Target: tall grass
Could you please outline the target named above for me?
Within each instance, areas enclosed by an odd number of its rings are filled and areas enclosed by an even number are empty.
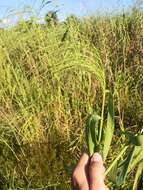
[[[84,135],[84,128],[85,122],[89,114],[95,110],[99,110],[103,100],[107,107],[107,103],[104,99],[104,94],[106,87],[111,89],[115,98],[115,111],[116,133],[127,128],[135,132],[139,130],[142,125],[143,111],[142,99],[143,81],[143,66],[142,62],[143,48],[143,22],[142,24],[143,15],[141,11],[134,10],[129,14],[124,14],[111,17],[95,17],[80,19],[70,17],[64,22],[57,25],[51,26],[33,23],[29,24],[23,21],[12,28],[6,29],[0,31],[0,153],[0,189],[70,189],[70,178],[67,173],[85,148]],[[113,147],[118,149],[124,140],[119,137]],[[132,177],[122,189],[130,189],[130,185],[133,181]],[[114,156],[110,150],[110,158],[114,160]]]

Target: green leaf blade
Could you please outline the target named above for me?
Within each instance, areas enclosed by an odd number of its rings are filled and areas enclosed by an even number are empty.
[[[117,186],[121,186],[124,182],[129,170],[129,168],[133,158],[135,150],[135,147],[132,147],[129,151],[127,157],[123,163],[123,165],[122,163],[119,169],[119,173],[117,177],[116,184]]]
[[[138,167],[136,173],[134,182],[133,186],[133,190],[137,190],[138,183],[140,179],[143,172],[143,162],[141,162]]]
[[[143,148],[143,135],[142,134],[136,135],[135,135],[129,132],[125,132],[125,134],[129,140],[130,142],[131,143],[136,146],[142,146]]]
[[[86,125],[86,139],[88,147],[90,157],[91,156],[92,156],[96,150],[96,149],[98,142],[97,143],[98,135],[98,125],[100,118],[100,116],[99,115],[95,113],[96,114],[92,114],[89,118]]]
[[[108,110],[107,123],[106,127],[104,131],[104,140],[103,153],[102,151],[103,156],[103,160],[105,161],[109,151],[112,140],[113,135],[114,131],[115,122],[114,121],[114,115],[115,117],[114,108],[113,97],[111,93],[109,92]]]
[[[138,149],[138,154],[134,157],[130,166],[130,170],[134,169],[137,165],[138,164],[142,161],[143,161],[143,148],[141,147],[136,146],[135,149],[135,150]]]

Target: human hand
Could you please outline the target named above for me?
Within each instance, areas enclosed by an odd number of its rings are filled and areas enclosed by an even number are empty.
[[[104,177],[105,167],[104,169],[102,158],[100,154],[95,152],[91,159],[89,158],[88,154],[84,153],[80,159],[76,167],[73,172],[72,178],[73,186],[74,190],[110,190],[105,186],[104,181]]]

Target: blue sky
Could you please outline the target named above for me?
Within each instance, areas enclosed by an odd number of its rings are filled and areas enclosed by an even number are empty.
[[[8,20],[12,19],[12,15],[20,13],[23,9],[24,6],[26,10],[30,9],[27,7],[30,6],[34,11],[35,12],[30,15],[34,14],[38,15],[40,17],[44,16],[45,13],[49,10],[54,10],[59,9],[58,15],[60,20],[62,20],[68,15],[72,13],[76,14],[78,16],[82,16],[88,14],[93,14],[110,13],[114,13],[118,11],[123,9],[125,10],[131,7],[135,1],[136,0],[52,0],[52,4],[48,5],[41,10],[39,9],[42,2],[42,0],[0,0],[0,18],[6,19],[5,20],[5,22],[8,22]],[[7,19],[5,18],[9,15],[8,19]]]

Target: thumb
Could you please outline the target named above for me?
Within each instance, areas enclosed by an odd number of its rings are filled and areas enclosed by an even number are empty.
[[[91,159],[89,169],[89,176],[90,180],[89,184],[90,186],[90,190],[105,190],[106,188],[106,187],[104,183],[104,175],[105,167],[104,169],[102,158],[100,154],[98,153],[94,153],[93,157]]]

